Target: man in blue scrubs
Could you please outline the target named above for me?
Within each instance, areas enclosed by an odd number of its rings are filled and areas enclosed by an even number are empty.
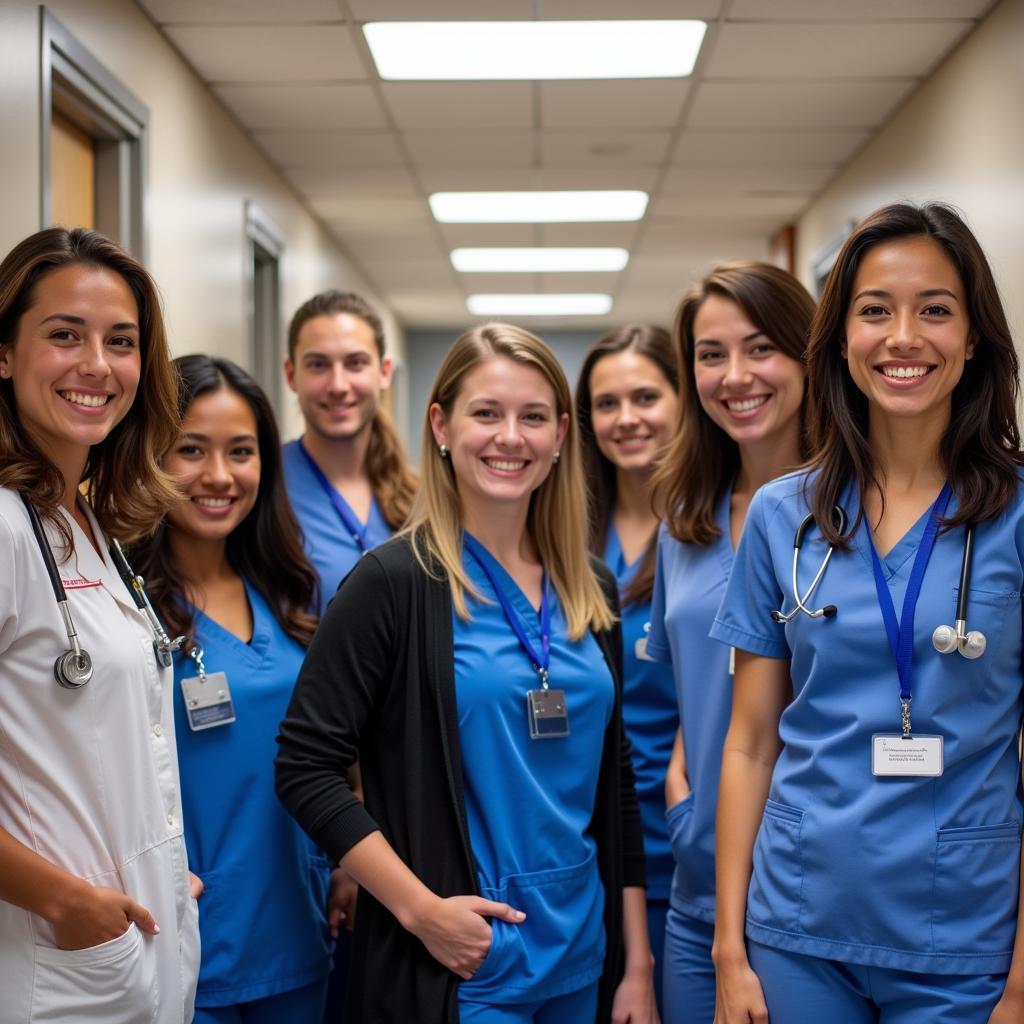
[[[306,551],[320,578],[320,615],[342,581],[364,552],[386,540],[406,519],[417,484],[382,400],[392,378],[392,360],[386,355],[383,324],[373,307],[357,294],[329,291],[314,296],[297,309],[288,330],[288,356],[284,368],[289,387],[295,392],[306,425],[301,437],[284,445],[282,454],[288,495],[301,527]],[[324,1021],[341,1022],[349,959],[349,936],[339,934]],[[351,927],[356,888],[338,868],[332,881],[331,925]]]

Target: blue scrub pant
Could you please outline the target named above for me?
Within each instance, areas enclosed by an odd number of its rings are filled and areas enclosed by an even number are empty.
[[[228,1006],[214,1007],[196,1007],[193,1024],[286,1024],[321,1024],[326,988],[326,979],[302,988],[251,1001]]]
[[[667,900],[647,899],[647,914],[648,932],[651,949],[655,960],[653,980],[659,1016],[664,1018],[663,1001],[663,970],[664,936],[669,905]]]
[[[844,963],[768,947],[748,940],[748,958],[762,985],[771,1023],[797,1021],[840,1021],[847,1024],[986,1024],[1004,989],[1007,975],[937,975]]]
[[[593,1024],[596,1018],[598,999],[598,983],[596,982],[586,988],[540,1002],[496,1005],[459,1000],[460,1024]]]
[[[661,1018],[665,1024],[712,1024],[715,1012],[716,990],[716,978],[711,953],[715,925],[684,914],[671,907],[668,912],[665,932],[663,977],[664,993],[664,1012]],[[781,1021],[786,1024],[791,1018],[783,1017]]]

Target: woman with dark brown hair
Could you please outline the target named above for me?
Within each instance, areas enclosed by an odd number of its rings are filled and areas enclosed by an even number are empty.
[[[719,1023],[833,1019],[878,1024],[1008,1024],[1024,1019],[1024,951],[1018,930],[1021,802],[1018,733],[1022,713],[1020,596],[1024,586],[1024,523],[1017,413],[1018,363],[991,271],[973,234],[949,206],[895,204],[868,216],[844,244],[825,289],[808,350],[809,422],[817,454],[807,470],[766,485],[756,496],[712,636],[737,648],[733,709],[723,757],[718,823],[718,911],[715,936]]]
[[[0,264],[0,989],[4,1021],[99,1022],[106,1024],[182,1024],[191,1020],[198,962],[197,910],[187,870],[170,695],[172,642],[141,606],[143,596],[118,547],[151,531],[179,494],[158,464],[177,429],[175,388],[156,288],[145,270],[117,245],[92,231],[50,228],[23,240]]]
[[[649,937],[655,957],[655,990],[661,1010],[661,958],[673,863],[664,814],[664,781],[679,721],[671,666],[650,661],[645,652],[651,609],[659,521],[651,506],[650,481],[656,460],[668,442],[677,416],[678,374],[676,356],[670,336],[663,328],[631,323],[597,340],[584,358],[576,389],[576,404],[588,493],[590,552],[603,559],[616,578],[620,590],[623,642],[623,719],[632,747],[637,794],[643,822],[647,875],[646,899]]]
[[[714,1013],[714,971],[710,953],[715,915],[714,824],[722,746],[729,717],[731,686],[730,652],[707,637],[727,582],[735,551],[755,489],[804,460],[807,454],[804,428],[805,386],[802,358],[815,305],[805,289],[788,273],[762,262],[734,262],[718,266],[688,291],[676,312],[674,330],[681,368],[681,400],[677,430],[656,475],[657,500],[666,517],[660,536],[647,656],[672,664],[682,725],[665,781],[667,817],[675,864],[665,938],[664,973],[665,1017],[676,1024],[710,1024]]]

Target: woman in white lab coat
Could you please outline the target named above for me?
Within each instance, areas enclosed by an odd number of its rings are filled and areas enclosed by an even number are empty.
[[[186,1023],[191,1020],[198,961],[197,919],[183,843],[166,640],[140,609],[141,594],[127,583],[113,542],[134,540],[152,529],[177,495],[156,461],[176,436],[176,390],[155,286],[141,266],[113,243],[92,231],[50,228],[22,241],[0,264],[0,994],[0,1022]]]

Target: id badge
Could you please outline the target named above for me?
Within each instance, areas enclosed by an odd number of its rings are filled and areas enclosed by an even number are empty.
[[[533,689],[527,692],[528,719],[531,739],[561,738],[570,735],[569,722],[564,689]]]
[[[199,677],[182,678],[181,683],[189,725],[192,731],[199,731],[235,722],[236,717],[227,676],[224,672],[215,672]]]
[[[944,765],[943,737],[939,735],[913,735],[907,738],[900,734],[875,734],[872,738],[872,774],[879,777],[936,777],[943,775]]]

